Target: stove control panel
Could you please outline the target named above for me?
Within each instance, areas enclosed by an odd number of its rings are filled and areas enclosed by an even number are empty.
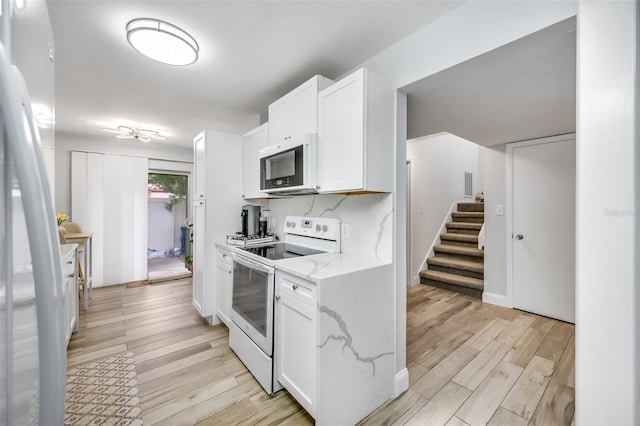
[[[332,218],[322,218],[290,216],[286,216],[284,224],[284,233],[331,240],[339,240],[340,234],[340,220]]]

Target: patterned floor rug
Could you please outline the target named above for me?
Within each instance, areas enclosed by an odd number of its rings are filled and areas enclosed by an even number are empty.
[[[128,425],[137,426],[142,425],[140,402],[138,394],[134,357],[132,352],[99,361],[81,365],[68,371],[67,376],[65,425]]]

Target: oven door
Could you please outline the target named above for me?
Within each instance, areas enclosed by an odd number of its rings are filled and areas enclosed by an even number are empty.
[[[272,356],[273,350],[273,335],[275,276],[275,268],[256,262],[241,255],[233,253],[233,271],[232,304],[231,320],[250,337],[254,343],[264,351],[266,355]]]

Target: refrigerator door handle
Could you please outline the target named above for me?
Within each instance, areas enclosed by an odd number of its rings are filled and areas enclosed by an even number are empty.
[[[42,183],[45,170],[41,169],[43,161],[38,159],[40,148],[32,136],[25,119],[29,122],[33,122],[33,117],[29,117],[23,103],[29,97],[24,91],[24,82],[17,81],[16,74],[12,69],[4,45],[0,45],[0,112],[3,117],[7,150],[14,164],[15,171],[21,190],[33,266],[37,313],[39,356],[39,424],[62,424],[64,420],[64,413],[66,370],[66,355],[64,347],[62,283],[60,259],[60,251],[57,238],[53,242],[55,213],[49,195],[45,194],[48,185],[43,187]]]

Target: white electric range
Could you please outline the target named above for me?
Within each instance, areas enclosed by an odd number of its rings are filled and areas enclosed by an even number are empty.
[[[283,225],[284,241],[269,244],[246,247],[232,247],[233,269],[232,308],[231,315],[232,322],[229,334],[229,345],[243,362],[269,395],[283,388],[274,375],[274,359],[277,355],[274,350],[274,315],[275,271],[278,264],[305,256],[311,256],[329,253],[339,253],[341,242],[340,236],[341,228],[339,220],[330,218],[319,218],[292,216],[287,216]]]

